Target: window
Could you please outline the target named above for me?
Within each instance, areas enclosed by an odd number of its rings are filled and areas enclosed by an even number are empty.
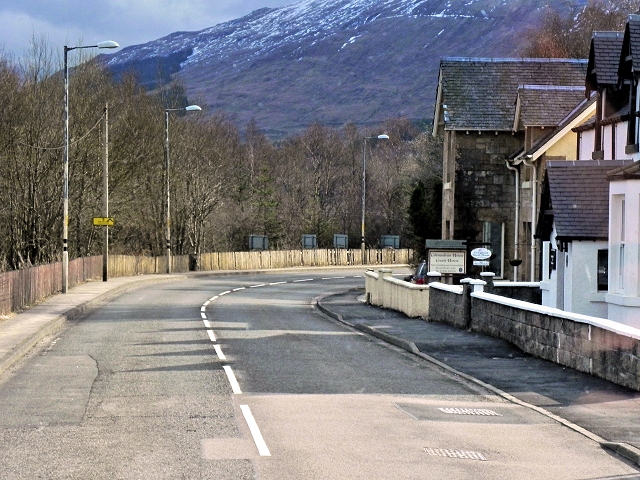
[[[608,260],[609,254],[608,250],[598,250],[598,255],[597,262],[598,260],[597,271],[597,287],[598,291],[608,291]]]
[[[636,88],[635,82],[631,82],[629,91],[630,95],[629,100],[629,105],[633,111],[629,114],[628,127],[627,144],[631,146],[637,143],[637,119],[634,113],[637,112],[637,107]]]
[[[619,270],[618,273],[619,280],[618,281],[618,288],[621,292],[624,288],[625,255],[625,201],[623,196],[620,202],[620,209],[619,213],[620,217],[619,232],[619,242],[618,265]]]
[[[492,255],[490,259],[490,270],[495,274],[497,278],[503,278],[504,239],[504,224],[499,222],[483,222],[483,242],[489,245]]]
[[[619,294],[624,292],[625,252],[626,235],[625,198],[625,194],[614,194],[611,198],[611,225],[610,229],[611,233],[610,241],[611,269],[611,275],[612,283],[609,287],[609,292]]]

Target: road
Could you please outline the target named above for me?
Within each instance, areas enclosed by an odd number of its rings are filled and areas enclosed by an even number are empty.
[[[510,479],[623,479],[640,478],[639,471],[586,438],[529,409],[511,403],[450,375],[424,360],[333,321],[313,307],[315,298],[363,285],[362,269],[216,277],[206,276],[134,289],[72,322],[0,378],[0,478],[167,479]]]

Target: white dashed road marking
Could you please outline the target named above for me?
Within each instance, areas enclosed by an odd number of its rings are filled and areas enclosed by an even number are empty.
[[[230,366],[226,365],[223,368],[228,378],[232,388],[232,392],[235,394],[241,394],[242,392],[235,376]]]
[[[223,353],[221,349],[220,345],[217,344],[213,346],[219,359],[223,361],[226,360],[226,356]]]
[[[282,281],[266,284],[258,284],[247,287],[239,287],[219,293],[203,303],[200,310],[202,319],[210,339],[214,344],[214,349],[218,357],[222,361],[226,361],[227,359],[217,341],[216,336],[211,324],[207,319],[206,310],[209,305],[220,297],[231,293],[241,291],[247,288],[257,288],[267,286],[280,285],[290,283],[287,281]],[[248,405],[240,405],[242,412],[261,456],[271,456],[270,452],[264,440],[257,424]],[[243,393],[232,369],[229,365],[223,365],[223,369],[226,374],[234,395]],[[298,283],[314,281],[313,277],[306,279],[300,279],[291,281],[291,283]],[[321,280],[345,279],[345,276],[337,276],[335,277],[325,277]],[[354,278],[361,278],[361,276],[354,276]]]

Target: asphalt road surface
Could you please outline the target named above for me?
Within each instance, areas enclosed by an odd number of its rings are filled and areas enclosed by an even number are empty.
[[[337,323],[314,308],[314,299],[364,285],[362,268],[216,277],[199,275],[185,280],[139,288],[126,293],[77,320],[46,341],[0,379],[0,478],[5,479],[385,479],[640,479],[637,469],[579,434],[527,408],[515,405],[450,375],[422,359]]]

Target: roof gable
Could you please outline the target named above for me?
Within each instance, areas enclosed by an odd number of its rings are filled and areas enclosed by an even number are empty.
[[[604,240],[608,239],[609,211],[609,183],[607,179],[607,172],[632,163],[632,161],[619,160],[599,161],[551,161],[547,163],[545,187],[548,191],[550,205],[543,206],[543,209],[552,209],[557,235],[560,240]]]
[[[514,131],[520,130],[520,125],[527,127],[537,126],[544,127],[555,127],[571,112],[584,100],[584,87],[579,86],[523,85],[518,88],[516,104],[516,112],[514,124]]]
[[[522,154],[525,157],[536,160],[542,156],[570,132],[574,131],[595,115],[596,109],[596,94],[592,94],[590,98],[584,99],[548,134],[542,137],[535,142],[530,149]]]
[[[618,84],[618,71],[620,63],[620,56],[622,48],[624,36],[624,32],[594,32],[592,37],[590,51],[586,82],[587,91],[587,95],[592,91],[596,90],[600,87],[612,86]]]
[[[587,60],[570,59],[527,59],[443,58],[440,65],[440,80],[438,88],[438,102],[434,121],[437,127],[443,120],[447,130],[471,130],[512,131],[515,112],[515,99],[519,85],[543,85],[572,86],[584,84],[587,64]]]
[[[638,76],[640,73],[640,15],[629,15],[625,30],[622,48],[619,58],[619,71],[618,73],[621,78],[631,78],[632,71]]]

